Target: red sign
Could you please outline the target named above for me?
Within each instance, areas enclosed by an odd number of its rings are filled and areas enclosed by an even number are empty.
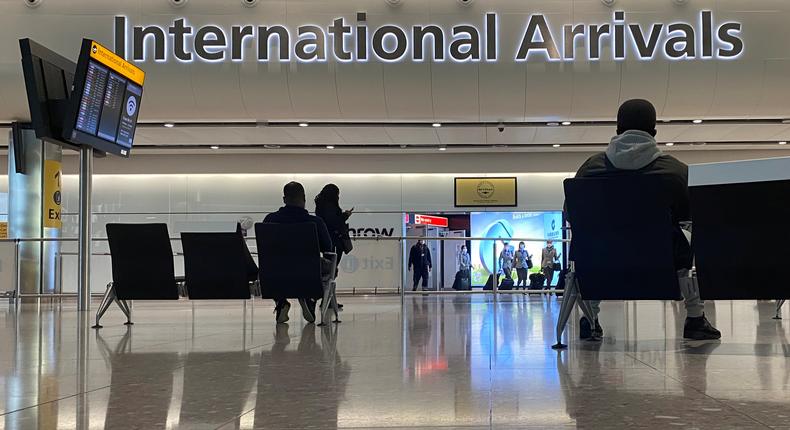
[[[436,216],[423,215],[419,214],[415,214],[414,218],[415,220],[414,224],[421,225],[426,225],[442,227],[449,227],[448,218]]]

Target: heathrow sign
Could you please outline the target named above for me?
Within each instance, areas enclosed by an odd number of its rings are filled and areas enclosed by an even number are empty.
[[[646,24],[629,22],[625,11],[614,11],[611,22],[563,24],[555,27],[546,15],[538,13],[528,15],[521,31],[501,31],[498,14],[494,12],[483,14],[478,25],[460,24],[451,27],[427,23],[408,26],[390,25],[370,26],[366,12],[357,12],[353,23],[341,16],[324,26],[309,24],[292,27],[281,25],[233,25],[228,28],[217,25],[191,26],[186,18],[176,18],[166,27],[155,25],[137,25],[124,16],[115,17],[115,51],[133,62],[156,61],[204,62],[251,61],[269,62],[274,61],[323,62],[327,61],[352,62],[451,61],[458,62],[614,60],[666,58],[672,60],[733,60],[743,54],[742,23],[730,21],[717,22],[710,10],[701,10],[693,22],[680,21]],[[517,36],[515,52],[500,52],[501,34]]]

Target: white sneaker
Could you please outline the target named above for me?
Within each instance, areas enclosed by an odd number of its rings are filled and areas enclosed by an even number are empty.
[[[276,318],[277,323],[285,323],[290,319],[288,314],[290,309],[290,302],[285,301],[280,308],[275,308]]]

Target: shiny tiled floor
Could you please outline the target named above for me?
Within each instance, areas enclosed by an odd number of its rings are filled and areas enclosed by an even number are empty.
[[[403,314],[399,297],[344,298],[343,324],[324,329],[303,323],[294,307],[289,325],[275,326],[270,304],[262,302],[135,303],[133,328],[123,326],[120,312],[112,308],[99,332],[84,327],[84,315],[76,312],[72,301],[59,305],[26,304],[15,310],[4,303],[0,309],[0,401],[3,429],[153,429],[164,428],[209,429],[462,428],[589,428],[790,429],[790,321],[774,321],[772,302],[709,302],[706,312],[724,334],[722,342],[685,342],[679,339],[683,320],[682,306],[676,303],[606,303],[602,315],[606,339],[601,343],[577,342],[575,323],[570,332],[570,350],[560,353],[551,350],[558,307],[557,298],[519,295],[496,300],[480,296],[407,296]]]

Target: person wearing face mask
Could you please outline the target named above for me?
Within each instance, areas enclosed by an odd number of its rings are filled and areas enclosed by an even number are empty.
[[[509,241],[505,240],[503,242],[503,249],[500,253],[498,262],[504,276],[507,280],[512,280],[512,272],[514,265],[514,256],[515,252],[513,247],[509,245]]]
[[[518,249],[515,253],[515,266],[517,274],[517,279],[516,290],[520,286],[526,291],[528,284],[528,270],[532,268],[532,263],[531,259],[532,257],[525,248],[525,242],[519,242]]]
[[[546,278],[546,289],[550,289],[554,274],[554,264],[559,259],[559,255],[553,244],[553,240],[548,240],[546,247],[542,249],[541,264],[541,270]]]
[[[471,262],[471,258],[467,250],[466,245],[461,245],[460,251],[457,256],[457,263],[458,269],[453,286],[453,289],[458,290],[464,290],[469,289]]]

